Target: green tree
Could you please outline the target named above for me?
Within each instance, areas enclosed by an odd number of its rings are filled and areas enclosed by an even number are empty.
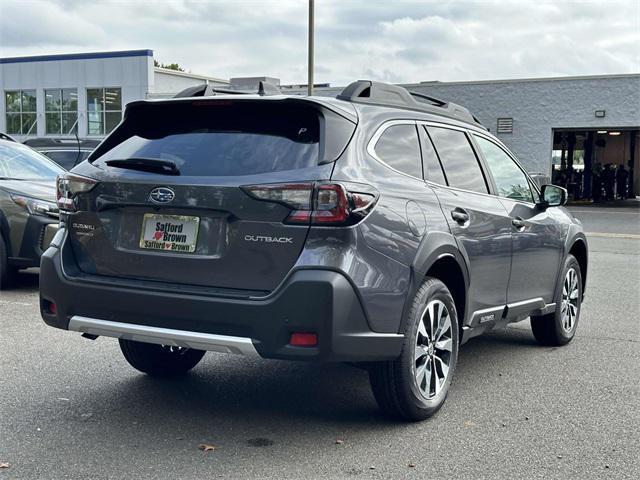
[[[180,65],[176,63],[165,64],[158,62],[155,58],[154,61],[154,67],[156,67],[173,70],[183,72],[185,71]]]

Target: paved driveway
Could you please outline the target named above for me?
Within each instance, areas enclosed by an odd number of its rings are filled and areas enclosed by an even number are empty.
[[[635,237],[640,216],[614,212],[602,216],[593,210],[582,215],[588,230],[603,235],[590,236],[591,258],[588,290],[576,339],[564,348],[545,348],[535,344],[527,321],[469,342],[462,348],[459,366],[447,404],[435,418],[419,424],[397,424],[380,417],[364,371],[345,365],[321,366],[273,361],[256,362],[232,356],[210,354],[186,379],[169,381],[154,380],[134,371],[125,363],[114,340],[101,338],[94,342],[46,327],[38,318],[36,274],[24,273],[17,289],[0,294],[0,463],[9,462],[10,468],[0,470],[0,479],[17,479],[276,478],[423,478],[640,478],[640,333],[640,239]],[[199,451],[201,442],[217,446],[213,452]]]

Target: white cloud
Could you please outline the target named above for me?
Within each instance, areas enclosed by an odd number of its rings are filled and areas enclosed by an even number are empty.
[[[317,0],[316,5],[316,81],[343,84],[358,78],[405,82],[428,80],[467,80],[540,76],[639,72],[640,68],[640,1],[617,2],[431,1]],[[223,1],[97,1],[64,0],[47,2],[0,0],[0,56],[10,56],[102,50],[151,48],[158,60],[167,63],[177,62],[191,71],[220,77],[267,75],[279,77],[286,83],[304,83],[306,79],[307,0]]]

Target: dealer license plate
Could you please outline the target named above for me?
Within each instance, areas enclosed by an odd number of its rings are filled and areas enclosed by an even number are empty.
[[[192,216],[145,214],[143,218],[142,227],[142,231],[140,239],[140,247],[146,249],[157,250],[180,253],[193,253],[196,248],[200,218]]]

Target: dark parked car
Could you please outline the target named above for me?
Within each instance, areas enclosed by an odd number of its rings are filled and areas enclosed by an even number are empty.
[[[59,138],[44,137],[42,138],[36,138],[25,140],[23,143],[45,155],[68,171],[87,158],[90,153],[98,146],[101,140],[91,139]]]
[[[47,158],[28,147],[13,141],[0,140],[0,290],[10,285],[11,278],[18,269],[39,266],[41,253],[46,249],[58,228],[58,209],[56,204],[55,185],[57,175],[65,171]]]
[[[445,401],[456,366],[460,344],[483,332],[531,317],[532,332],[542,345],[563,345],[572,339],[576,331],[587,272],[587,243],[580,222],[563,208],[567,192],[553,185],[537,186],[505,146],[460,106],[419,95],[393,85],[362,81],[350,85],[336,98],[271,95],[272,89],[261,88],[262,95],[220,95],[129,103],[123,121],[88,159],[58,181],[58,200],[64,225],[43,257],[41,267],[41,315],[48,325],[96,336],[116,337],[128,362],[140,371],[159,376],[182,374],[195,366],[207,350],[281,359],[355,362],[367,367],[376,399],[384,411],[407,420],[421,420],[435,413]]]

